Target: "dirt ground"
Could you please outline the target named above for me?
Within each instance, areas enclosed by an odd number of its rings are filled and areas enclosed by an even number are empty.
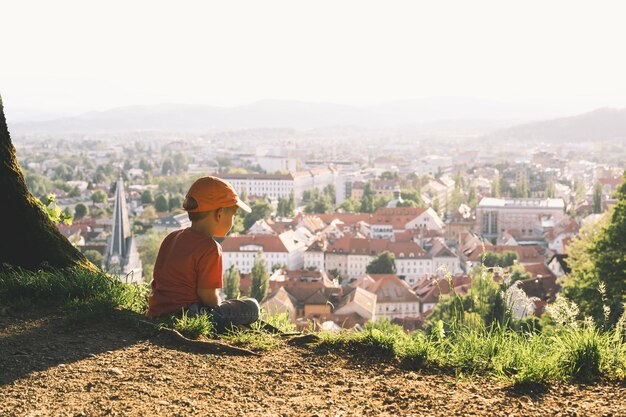
[[[148,334],[116,322],[105,321],[72,329],[59,317],[45,316],[17,317],[10,315],[0,316],[0,416],[334,416],[626,416],[626,385],[622,382],[599,382],[591,385],[557,384],[544,388],[517,390],[507,385],[481,380],[458,380],[451,376],[425,374],[401,369],[393,364],[366,357],[344,357],[334,354],[318,354],[306,348],[287,346],[256,356],[242,356],[230,354],[202,353],[193,348],[174,343],[163,335]]]

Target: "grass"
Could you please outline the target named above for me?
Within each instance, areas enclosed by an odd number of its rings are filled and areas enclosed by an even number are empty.
[[[339,333],[319,333],[320,340],[311,347],[320,352],[343,352],[357,356],[367,356],[386,361],[395,361],[407,369],[446,372],[469,377],[480,376],[520,384],[543,384],[559,380],[590,381],[605,377],[625,380],[626,376],[626,314],[613,329],[605,330],[589,322],[578,323],[571,320],[556,324],[549,332],[515,331],[506,326],[486,326],[480,321],[468,320],[445,324],[440,321],[434,323],[428,332],[418,331],[408,334],[401,327],[384,320],[366,324],[362,331],[345,330]],[[0,271],[0,304],[19,309],[27,309],[41,306],[59,308],[72,322],[113,316],[112,312],[127,311],[141,314],[147,310],[147,287],[121,283],[102,272],[92,272],[80,269],[57,271],[29,271],[4,267]],[[235,329],[220,337],[226,342],[258,351],[274,350],[284,343],[280,337],[263,331],[256,323],[251,330]],[[203,315],[190,317],[184,314],[161,323],[178,331],[191,338],[216,337],[210,317]],[[269,315],[263,312],[263,319],[284,332],[293,332],[295,328],[287,315]]]
[[[619,379],[626,377],[626,344],[620,329],[604,332],[592,327],[574,327],[562,328],[552,336],[540,334],[515,332],[504,327],[458,326],[443,336],[439,331],[429,334],[419,331],[407,335],[401,328],[386,321],[382,321],[375,324],[368,324],[362,332],[346,331],[339,333],[322,333],[317,348],[326,351],[343,351],[348,353],[397,359],[402,366],[408,369],[445,370],[460,376],[485,376],[517,384],[544,383],[559,380],[592,381],[602,376]]]

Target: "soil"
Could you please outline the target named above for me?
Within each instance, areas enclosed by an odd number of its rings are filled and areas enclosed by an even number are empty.
[[[517,388],[479,378],[459,379],[449,375],[424,373],[402,369],[396,363],[362,355],[323,354],[307,348],[288,345],[256,356],[200,352],[195,348],[176,343],[162,334],[140,330],[118,321],[104,320],[86,325],[70,326],[59,316],[32,312],[29,317],[9,313],[0,317],[0,416],[264,416],[626,416],[626,386],[623,381],[598,381],[588,385],[557,383],[547,387],[540,386]]]

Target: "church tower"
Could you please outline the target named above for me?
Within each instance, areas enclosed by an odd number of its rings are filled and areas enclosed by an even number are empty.
[[[120,280],[124,282],[142,282],[142,266],[136,243],[131,234],[131,230],[127,207],[123,180],[120,177],[117,182],[112,225],[112,232],[107,244],[104,262],[104,267],[107,272],[113,275],[117,275]]]

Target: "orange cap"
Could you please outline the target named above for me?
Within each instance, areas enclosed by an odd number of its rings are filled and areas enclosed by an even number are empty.
[[[236,205],[243,210],[250,213],[252,209],[245,203],[239,199],[238,195],[231,184],[219,178],[210,176],[200,178],[194,182],[187,193],[186,197],[192,197],[198,204],[198,208],[187,209],[188,212],[203,212]]]

